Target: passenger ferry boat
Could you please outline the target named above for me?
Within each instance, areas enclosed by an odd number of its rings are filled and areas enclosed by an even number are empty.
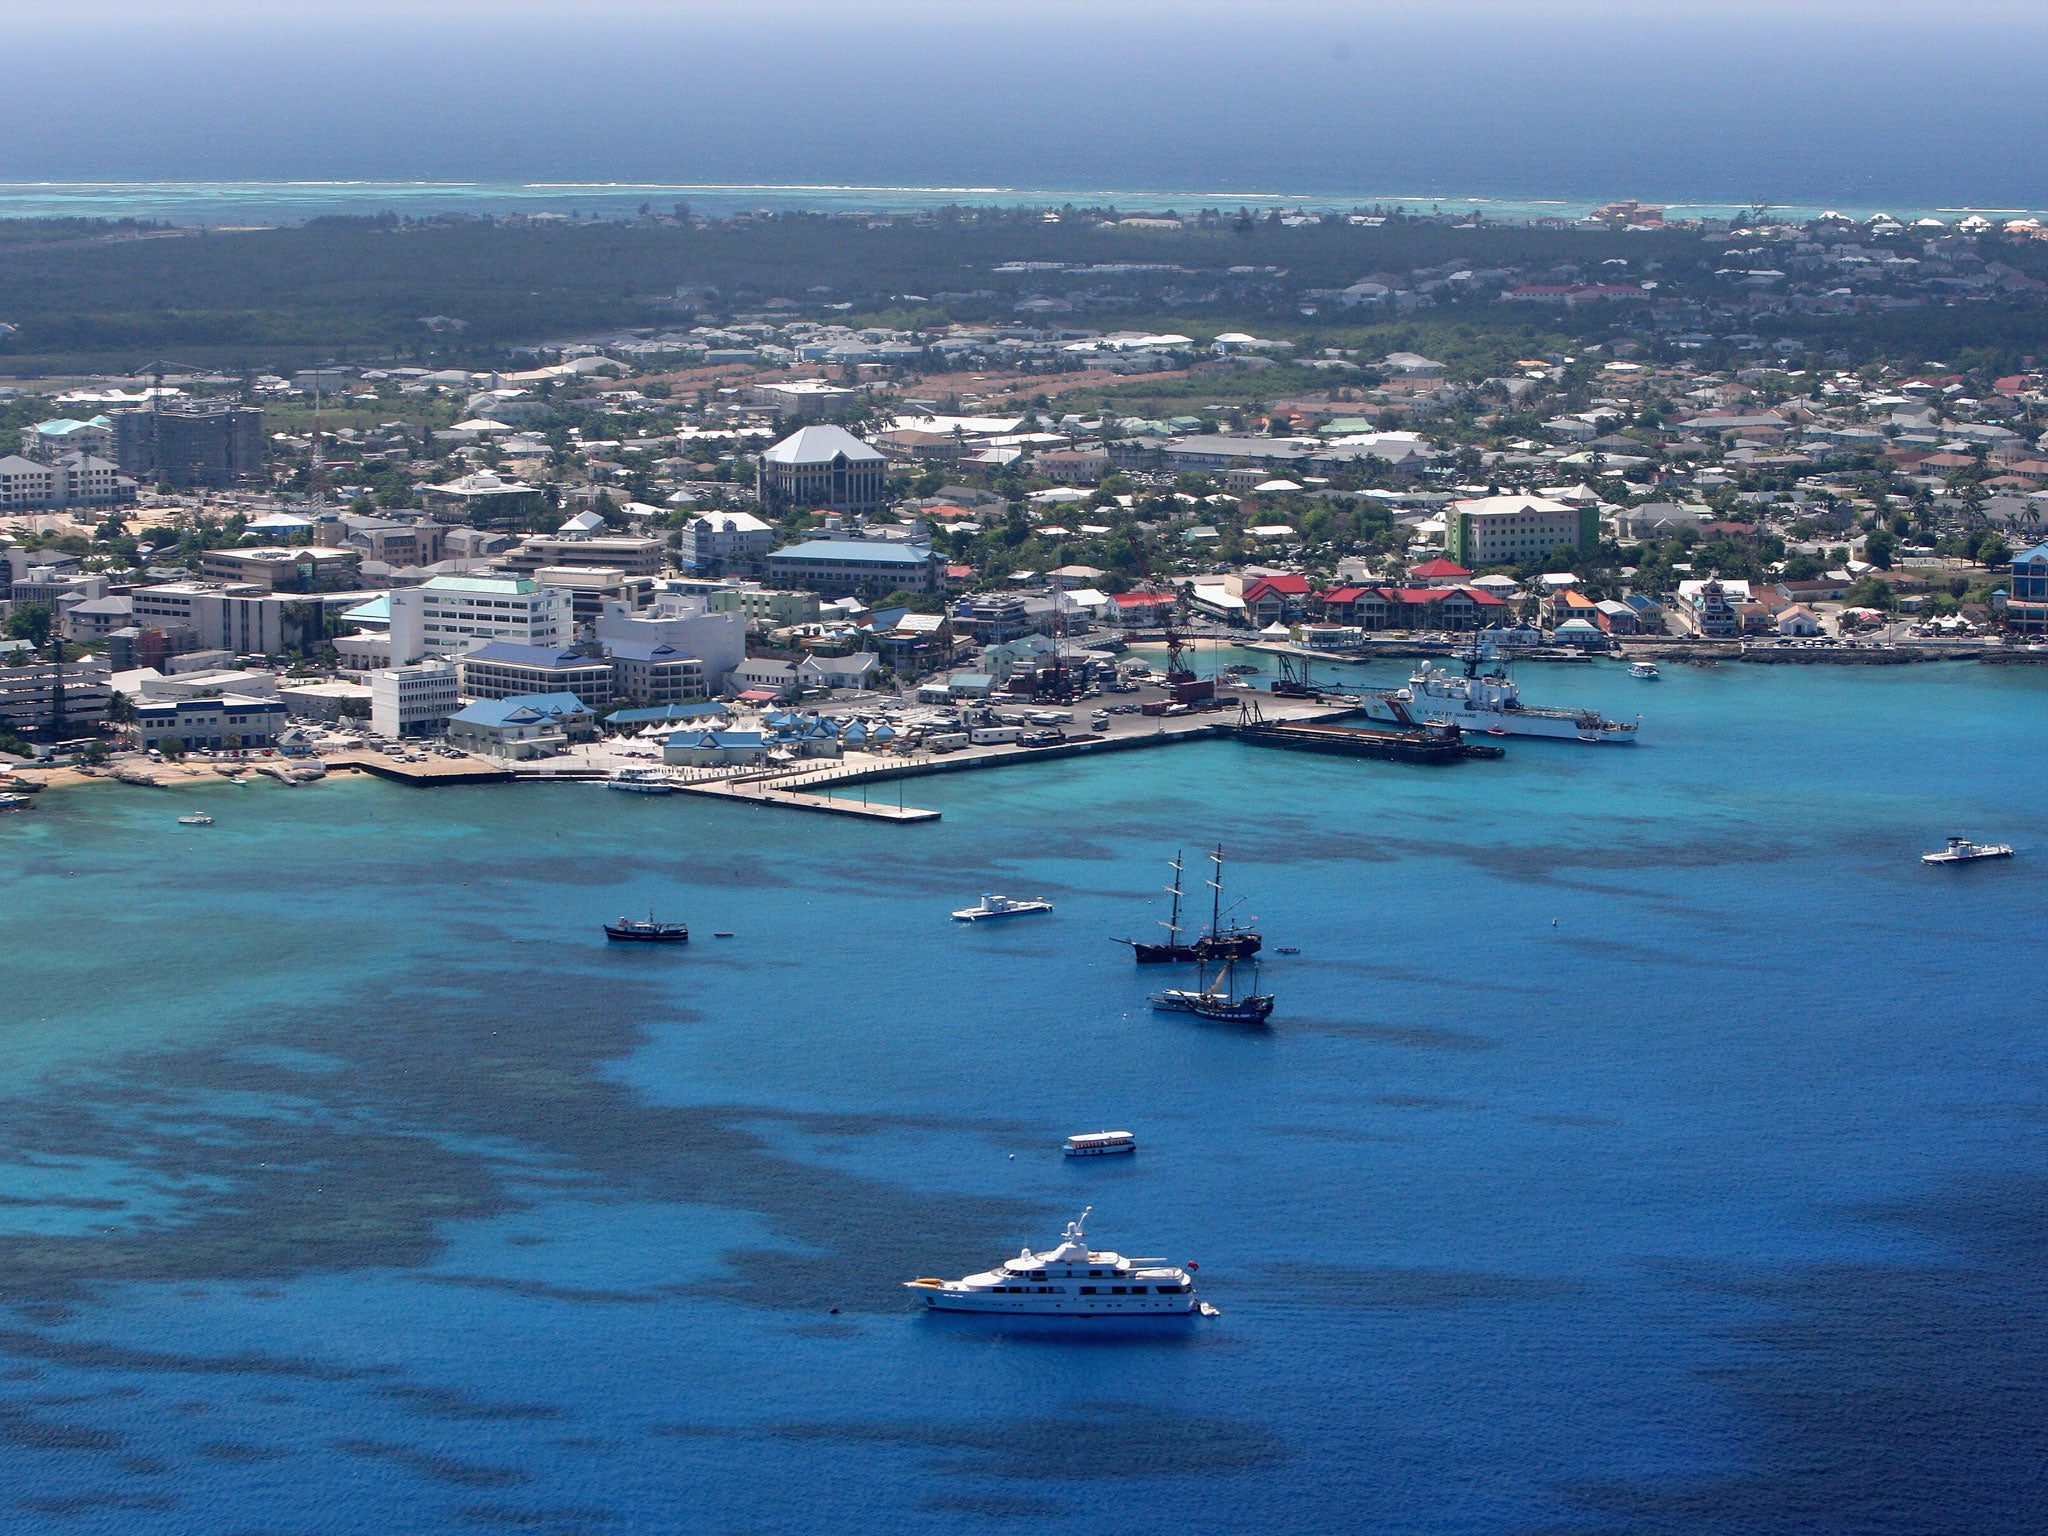
[[[1004,1315],[1065,1316],[1183,1316],[1214,1311],[1198,1300],[1190,1271],[1158,1260],[1128,1258],[1112,1251],[1090,1250],[1083,1227],[1091,1206],[1067,1226],[1058,1246],[1039,1254],[1025,1247],[1016,1258],[959,1280],[924,1277],[903,1283],[921,1294],[929,1310]]]
[[[1944,850],[1922,854],[1922,862],[1932,865],[1944,865],[2014,857],[2015,851],[2011,845],[1979,845],[1964,837],[1950,836]]]
[[[1448,724],[1473,733],[1531,736],[1604,743],[1632,743],[1637,740],[1638,722],[1617,722],[1590,710],[1534,708],[1521,704],[1518,689],[1498,656],[1492,649],[1465,651],[1462,676],[1427,660],[1412,676],[1406,688],[1364,694],[1361,708],[1368,719],[1403,726]],[[1482,672],[1482,664],[1491,662],[1492,670]]]
[[[956,910],[952,914],[954,921],[971,922],[1051,911],[1052,903],[1037,899],[1016,899],[997,894],[986,894],[978,906]]]
[[[655,795],[664,795],[672,792],[673,786],[656,768],[628,767],[615,770],[605,781],[607,788],[624,792]]]
[[[1628,668],[1629,676],[1646,679],[1655,679],[1660,677],[1660,672],[1655,662],[1644,660],[1638,660],[1630,664]]]
[[[1085,1157],[1135,1153],[1136,1148],[1135,1136],[1130,1131],[1106,1131],[1093,1133],[1080,1133],[1067,1137],[1063,1149],[1064,1155],[1070,1157]]]

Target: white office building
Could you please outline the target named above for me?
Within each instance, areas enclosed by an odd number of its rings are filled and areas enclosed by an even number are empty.
[[[571,594],[544,586],[530,577],[453,575],[433,577],[419,587],[394,589],[389,598],[392,661],[404,664],[429,656],[454,656],[495,640],[546,648],[561,648],[574,640]]]
[[[389,738],[438,734],[460,707],[456,665],[445,661],[428,661],[374,672],[370,675],[372,729]]]
[[[673,654],[696,659],[701,665],[706,685],[713,694],[723,690],[728,675],[746,659],[746,616],[738,611],[710,612],[704,599],[684,594],[661,594],[645,614],[632,613],[623,603],[607,602],[595,625],[595,637],[609,654],[622,647],[668,647]]]

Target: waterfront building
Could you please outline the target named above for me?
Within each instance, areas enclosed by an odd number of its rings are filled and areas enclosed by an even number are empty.
[[[672,733],[663,744],[663,759],[666,764],[686,766],[757,766],[767,760],[768,740],[760,731],[707,731],[689,726]]]
[[[418,587],[394,589],[389,598],[389,620],[393,660],[409,662],[422,656],[456,654],[497,639],[525,646],[560,647],[573,639],[573,608],[571,595],[524,576],[449,575],[433,577]]]
[[[2011,585],[2004,616],[2007,628],[2015,633],[2033,635],[2048,634],[2048,542],[2013,555],[2011,566]]]
[[[1111,602],[1104,616],[1104,623],[1119,628],[1158,628],[1171,621],[1177,605],[1177,598],[1172,593],[1128,592],[1112,595]]]
[[[608,704],[614,696],[614,668],[612,662],[574,650],[494,641],[458,657],[462,694],[473,699],[496,699],[546,693],[573,693],[595,707]]]
[[[887,503],[887,461],[882,453],[841,427],[814,424],[801,429],[761,453],[757,470],[757,493],[763,506],[777,512],[790,508],[826,510],[863,515],[880,513]]]
[[[652,706],[706,701],[713,691],[705,660],[667,643],[619,639],[602,642],[613,673],[613,697]]]
[[[1247,585],[1240,594],[1246,618],[1255,627],[1263,628],[1274,623],[1292,623],[1307,615],[1312,594],[1307,577],[1297,574],[1260,578]]]
[[[773,552],[766,558],[770,578],[830,595],[853,593],[930,592],[939,589],[938,564],[929,547],[893,541],[840,538],[822,538],[805,541]]]
[[[280,698],[256,698],[231,695],[164,698],[150,697],[135,701],[133,730],[136,741],[144,748],[256,748],[272,746],[288,725],[289,706]]]
[[[621,647],[640,647],[644,651],[663,646],[680,655],[699,660],[705,685],[712,693],[721,690],[730,671],[745,659],[747,620],[739,611],[714,611],[704,600],[690,594],[666,593],[658,595],[646,613],[633,613],[624,603],[606,603],[595,623],[595,638],[615,658],[624,653]],[[811,598],[812,610],[816,611],[816,598]]]
[[[380,670],[370,674],[372,728],[377,734],[392,738],[438,734],[460,707],[458,671],[451,662],[433,660]]]
[[[1695,629],[1705,639],[1738,638],[1744,628],[1739,606],[1750,602],[1749,584],[1745,581],[1724,581],[1713,578],[1706,580],[1686,580],[1679,584],[1679,600],[1690,615]]]
[[[1577,506],[1543,497],[1524,494],[1508,494],[1457,501],[1445,509],[1445,551],[1449,558],[1470,569],[1499,564],[1516,564],[1537,559],[1563,544],[1588,553],[1597,547],[1600,532],[1598,507],[1591,503]]]
[[[17,652],[0,661],[0,727],[15,735],[45,731],[61,723],[61,735],[78,729],[93,729],[105,724],[112,695],[110,667],[103,658],[89,657],[59,664],[34,657],[32,652]],[[61,683],[62,719],[57,718],[57,694]]]
[[[472,752],[518,760],[547,756],[562,752],[572,741],[589,740],[595,733],[595,712],[573,693],[547,693],[478,700],[459,710],[447,720],[450,744]]]

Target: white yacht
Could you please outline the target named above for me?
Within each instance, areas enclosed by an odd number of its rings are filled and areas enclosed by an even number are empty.
[[[980,905],[953,911],[952,916],[955,921],[970,922],[1052,911],[1052,903],[1038,899],[1018,899],[996,894],[986,894]]]
[[[673,787],[659,769],[648,767],[622,767],[613,771],[605,782],[608,788],[619,791],[643,794],[663,795],[671,792]]]
[[[1592,710],[1534,708],[1521,703],[1518,688],[1496,653],[1490,650],[1465,652],[1463,675],[1426,660],[1412,676],[1406,688],[1368,693],[1363,698],[1362,711],[1368,719],[1403,727],[1446,724],[1471,732],[1500,736],[1534,736],[1597,743],[1632,743],[1637,740],[1638,723],[1613,721]],[[1487,661],[1493,663],[1491,671],[1480,670]]]
[[[1953,836],[1948,838],[1946,848],[1941,851],[1922,853],[1923,863],[1938,865],[2010,858],[2014,856],[2016,850],[2010,845],[1981,845],[1963,837]]]
[[[1065,1228],[1062,1241],[1053,1249],[1037,1254],[1025,1247],[1016,1258],[960,1280],[922,1278],[903,1283],[922,1293],[928,1309],[993,1314],[1073,1316],[1137,1315],[1182,1316],[1213,1311],[1198,1299],[1189,1271],[1158,1260],[1128,1258],[1114,1252],[1090,1250],[1083,1227],[1091,1206]]]

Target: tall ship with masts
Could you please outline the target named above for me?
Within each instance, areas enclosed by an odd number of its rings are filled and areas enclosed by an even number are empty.
[[[1168,930],[1165,942],[1150,943],[1127,938],[1116,941],[1131,946],[1137,964],[1208,962],[1248,958],[1260,951],[1263,936],[1249,922],[1226,921],[1227,911],[1222,904],[1222,877],[1223,851],[1220,845],[1209,855],[1215,869],[1208,883],[1212,892],[1212,916],[1209,924],[1191,942],[1183,939],[1182,917],[1184,900],[1182,855],[1178,852],[1169,865],[1173,872],[1173,883],[1166,889],[1173,899],[1169,918],[1159,925]]]

